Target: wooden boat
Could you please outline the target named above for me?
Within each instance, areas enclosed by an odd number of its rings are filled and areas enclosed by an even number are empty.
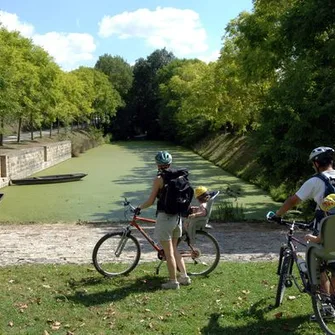
[[[88,174],[82,173],[74,173],[72,174],[48,175],[45,176],[31,177],[19,179],[13,179],[11,180],[11,184],[18,185],[26,185],[43,184],[54,183],[69,182],[76,181],[80,180]]]

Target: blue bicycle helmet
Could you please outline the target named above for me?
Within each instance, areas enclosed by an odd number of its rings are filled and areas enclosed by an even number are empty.
[[[166,151],[160,151],[156,154],[155,159],[156,163],[159,165],[168,165],[172,163],[172,156]]]

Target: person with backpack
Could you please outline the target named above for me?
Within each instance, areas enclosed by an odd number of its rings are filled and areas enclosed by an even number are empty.
[[[335,214],[335,203],[333,200],[335,196],[335,171],[333,166],[334,160],[334,148],[322,146],[313,149],[309,156],[309,160],[312,164],[313,168],[316,173],[306,181],[303,184],[295,194],[286,199],[282,206],[274,213],[268,213],[268,215],[272,221],[276,221],[280,223],[281,217],[289,210],[297,205],[302,201],[313,199],[316,204],[314,221],[313,226],[314,233],[305,235],[304,240],[319,243],[321,242],[319,234],[320,222],[326,216]],[[335,287],[335,263],[332,261],[328,261],[326,268],[331,272],[332,276],[330,286],[324,271],[322,277],[322,283],[323,289],[330,293],[334,291]],[[335,311],[328,317],[335,318]],[[311,318],[312,321],[316,320],[314,315]]]
[[[157,204],[157,209],[156,214],[157,216],[154,235],[156,240],[160,242],[164,250],[170,280],[162,284],[162,289],[179,289],[179,285],[191,285],[191,280],[186,271],[184,261],[177,248],[178,239],[182,236],[182,216],[188,212],[193,195],[193,190],[188,181],[188,173],[186,169],[174,169],[170,168],[172,161],[172,156],[166,151],[160,151],[155,155],[155,160],[158,170],[158,174],[154,180],[150,196],[146,201],[137,207],[135,211],[139,214],[141,210],[149,207],[154,204],[155,200],[158,199]],[[177,279],[177,269],[179,270],[180,275]]]
[[[334,210],[323,211],[322,206],[324,199],[330,194],[335,193],[335,171],[333,167],[334,155],[334,149],[329,147],[318,147],[313,149],[309,156],[309,159],[316,173],[306,181],[303,184],[295,194],[286,199],[282,206],[275,212],[275,216],[271,219],[277,220],[289,210],[297,205],[302,201],[312,199],[316,202],[315,215],[315,220],[314,227],[316,231],[318,231],[320,222],[325,216],[335,214]]]

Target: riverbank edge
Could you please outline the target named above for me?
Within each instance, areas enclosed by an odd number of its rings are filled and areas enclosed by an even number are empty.
[[[83,130],[77,130],[49,137],[40,138],[33,141],[23,141],[19,143],[8,143],[0,148],[0,188],[11,185],[11,179],[17,179],[24,178],[53,166],[71,158],[76,157],[89,149],[100,145],[104,143],[102,135]]]

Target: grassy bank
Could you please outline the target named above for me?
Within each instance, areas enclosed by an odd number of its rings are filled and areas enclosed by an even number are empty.
[[[257,160],[257,149],[250,136],[235,135],[218,133],[209,136],[193,146],[193,150],[202,157],[212,162],[226,171],[246,181],[258,186],[269,193],[274,201],[283,201],[288,196],[282,184],[280,187],[274,187],[267,182],[264,170]]]
[[[2,275],[0,286],[2,297],[0,308],[0,333],[8,335],[37,334],[99,335],[112,334],[223,334],[227,335],[248,334],[302,334],[306,335],[321,334],[317,324],[308,322],[312,310],[310,300],[307,295],[301,294],[294,288],[287,289],[287,295],[281,308],[271,309],[275,297],[277,278],[275,274],[276,263],[244,263],[222,262],[217,270],[206,278],[194,278],[191,286],[183,287],[178,291],[161,291],[160,284],[164,281],[166,274],[165,266],[159,276],[154,275],[155,263],[143,264],[127,277],[106,279],[97,274],[91,265],[84,266],[62,265],[5,267],[1,269]]]

